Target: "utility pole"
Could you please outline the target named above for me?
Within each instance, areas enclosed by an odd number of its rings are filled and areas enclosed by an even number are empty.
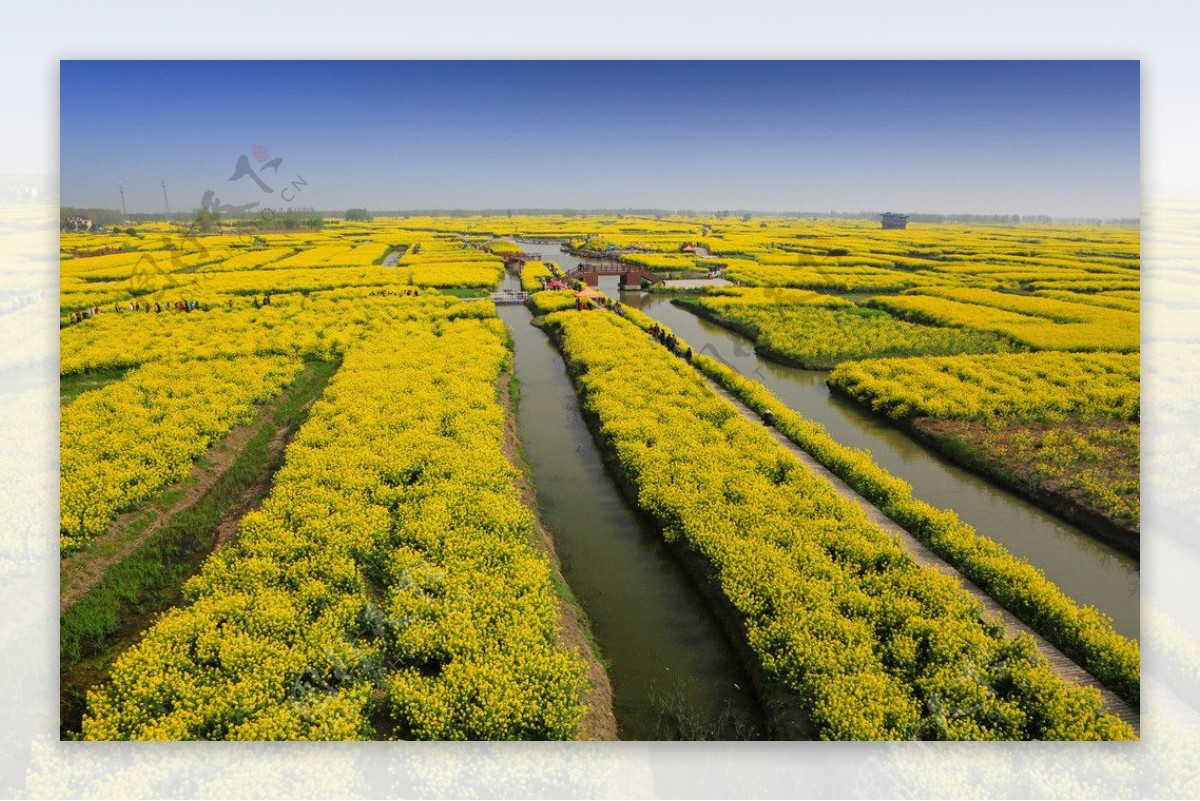
[[[162,180],[161,183],[163,191],[164,201],[166,212],[167,218],[169,219],[171,214],[165,181],[166,180]]]
[[[119,188],[121,199],[123,219],[126,224],[129,220],[126,205],[124,189],[123,188],[123,184],[119,184]]]

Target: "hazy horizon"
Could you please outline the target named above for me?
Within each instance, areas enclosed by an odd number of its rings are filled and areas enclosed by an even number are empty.
[[[1139,65],[1137,61],[869,62],[852,61],[308,62],[61,62],[60,201],[64,206],[121,210],[120,184],[129,214],[163,213],[165,180],[172,212],[191,211],[207,200],[227,207],[408,210],[599,209],[723,210],[792,213],[826,209],[853,215],[875,210],[922,214],[1050,216],[1059,219],[1140,218]]]
[[[1125,217],[1096,216],[1092,217],[1024,214],[1018,211],[988,213],[947,211],[931,212],[916,210],[895,211],[890,209],[868,210],[823,210],[691,209],[653,209],[636,207],[537,209],[513,208],[378,209],[358,206],[325,209],[296,205],[295,212],[318,214],[331,218],[341,217],[348,209],[363,208],[374,217],[383,218],[406,217],[477,217],[537,216],[558,217],[619,215],[632,218],[657,216],[678,217],[692,216],[701,218],[718,216],[735,217],[745,216],[814,219],[877,219],[884,212],[901,213],[916,222],[922,217],[966,218],[1019,217],[1025,222],[1033,222],[1037,218],[1047,218],[1055,224],[1093,223],[1097,220],[1113,224],[1135,224],[1140,222],[1140,215]],[[129,211],[130,221],[179,220],[181,216],[191,217],[194,211],[173,208],[169,216],[161,211]],[[265,213],[288,213],[288,208],[264,208],[222,219],[237,220],[253,220]],[[86,206],[58,203],[59,209],[120,211],[119,206]]]

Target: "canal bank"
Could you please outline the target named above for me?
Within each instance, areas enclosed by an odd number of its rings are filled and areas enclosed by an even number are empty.
[[[902,421],[887,419],[887,424],[899,429],[939,455],[1012,492],[1071,525],[1137,559],[1140,551],[1140,533],[1137,525],[1105,514],[1097,508],[1085,505],[1068,494],[1051,490],[1041,485],[1032,475],[1014,472],[997,460],[946,433],[947,422],[931,418],[916,418]],[[765,344],[742,324],[731,318],[722,318],[696,302],[696,294],[671,297],[672,304],[721,327],[753,343],[755,352],[764,359],[791,368],[823,372],[827,379],[834,364],[806,364]],[[834,385],[828,385],[831,392],[841,399],[863,408],[855,399]]]
[[[505,413],[503,450],[511,465],[519,471],[515,483],[523,502],[534,516],[530,544],[549,561],[552,582],[559,601],[559,627],[561,643],[576,651],[586,664],[586,677],[589,687],[584,699],[586,711],[580,724],[578,738],[582,740],[617,740],[618,732],[613,707],[612,688],[599,647],[590,628],[590,621],[562,575],[561,564],[552,538],[542,522],[538,512],[536,491],[530,466],[519,436],[516,411],[519,395],[519,382],[512,373],[504,373],[497,379],[497,393]]]
[[[586,613],[603,659],[607,662],[618,733],[621,739],[757,739],[766,735],[765,721],[743,661],[705,598],[652,524],[632,507],[606,467],[578,407],[574,391],[559,353],[544,333],[530,325],[531,313],[522,306],[497,308],[509,330],[515,347],[514,373],[521,387],[517,412],[520,435],[536,487],[539,516],[551,534],[565,580]]]

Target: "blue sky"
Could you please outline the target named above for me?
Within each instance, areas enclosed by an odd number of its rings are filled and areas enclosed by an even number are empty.
[[[206,189],[229,204],[299,205],[331,210],[363,205],[371,209],[528,207],[805,210],[1051,214],[1058,217],[1134,217],[1139,215],[1139,64],[1135,61],[578,61],[287,62],[279,61],[64,61],[61,65],[61,201],[64,205],[119,207],[118,185],[123,183],[130,212],[163,210],[161,180],[167,181],[172,210],[197,208]],[[257,171],[270,158],[283,160],[258,175],[276,191],[267,195],[247,177],[229,181],[242,154]],[[256,144],[268,151],[262,161],[251,153]]]

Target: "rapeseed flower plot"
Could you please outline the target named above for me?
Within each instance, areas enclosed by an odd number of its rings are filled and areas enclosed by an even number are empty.
[[[249,421],[254,405],[270,399],[292,380],[302,366],[299,360],[276,356],[188,362],[180,364],[156,363],[137,368],[121,380],[100,389],[86,392],[62,411],[60,442],[60,548],[64,551],[80,548],[104,531],[117,513],[138,504],[171,482],[182,479],[209,445],[237,424]]]
[[[1048,421],[1061,420],[1065,415],[1106,416],[1129,420],[1140,416],[1140,361],[1137,354],[1036,352],[1014,354],[868,360],[842,363],[832,372],[828,383],[866,405],[898,420],[918,416],[980,420],[1002,417]]]
[[[863,310],[839,299],[813,293],[811,298],[776,295],[790,290],[757,290],[763,294],[740,297],[709,296],[699,299],[700,308],[720,321],[744,331],[768,354],[811,368],[828,368],[842,361],[894,355],[984,353],[1014,349],[1009,343],[992,333],[949,327],[923,325],[895,318],[883,313]]]
[[[554,263],[547,263],[539,261],[529,261],[524,264],[521,271],[521,286],[524,291],[535,292],[542,289],[542,278],[550,278],[553,274],[549,265]]]
[[[535,315],[542,315],[575,307],[577,303],[577,297],[573,291],[567,290],[548,290],[534,293],[528,302]]]
[[[126,367],[126,377],[65,407],[64,428],[87,453],[64,458],[63,525],[81,529],[63,547],[81,546],[113,516],[174,477],[258,399],[279,391],[307,359],[341,359],[343,364],[291,444],[267,500],[185,586],[185,604],[161,616],[90,694],[83,735],[92,739],[570,738],[578,731],[586,683],[580,658],[562,647],[550,566],[530,547],[531,516],[515,491],[494,384],[512,358],[491,304],[437,294],[432,288],[492,288],[503,278],[503,257],[520,249],[508,237],[566,240],[660,270],[720,268],[742,286],[698,299],[701,311],[747,331],[773,356],[837,369],[832,380],[889,415],[934,414],[968,420],[1099,415],[1137,419],[1138,231],[1121,227],[913,225],[884,232],[872,221],[626,215],[621,217],[477,216],[328,221],[324,230],[193,235],[165,224],[139,224],[135,233],[63,234],[60,306],[67,312],[99,305],[103,312],[61,330],[63,376]],[[665,536],[707,563],[765,671],[787,688],[820,737],[835,739],[1128,738],[1132,730],[1104,711],[1096,693],[1063,683],[1025,639],[1008,639],[950,579],[917,567],[902,549],[706,387],[684,363],[611,314],[552,314],[577,303],[572,292],[535,292],[530,304],[560,336],[589,415]],[[842,447],[754,383],[697,353],[691,363],[755,408],[772,410],[776,426],[1126,700],[1137,703],[1139,652],[1101,613],[1076,604],[1036,570],[945,511],[924,504],[866,454]],[[197,300],[203,307],[188,314],[115,313],[113,303]],[[1030,444],[1049,460],[1094,445],[1053,430]],[[176,394],[178,375],[209,383],[218,396]],[[552,269],[530,261],[521,282],[531,292]],[[139,420],[154,433],[152,449],[121,426]],[[645,330],[654,321],[627,307],[623,316]],[[252,392],[253,365],[275,377]],[[139,401],[122,393],[139,380],[146,391]]]
[[[558,610],[548,564],[530,545],[531,516],[513,484],[515,471],[502,453],[503,419],[494,384],[511,359],[499,320],[444,317],[445,303],[418,303],[427,315],[378,324],[347,347],[343,364],[287,450],[285,461],[262,508],[245,516],[232,543],[212,556],[185,588],[190,603],[167,614],[116,661],[109,682],[91,691],[82,733],[89,739],[361,739],[376,736],[452,739],[571,738],[582,720],[585,679],[581,659],[558,644]]]
[[[693,365],[759,413],[771,412],[775,427],[968,578],[1127,701],[1136,705],[1140,696],[1140,648],[1136,640],[1127,639],[1114,630],[1111,619],[1090,606],[1079,605],[1048,580],[1042,572],[963,522],[953,511],[935,508],[913,497],[911,486],[879,467],[867,452],[848,448],[834,441],[820,425],[806,419],[774,397],[765,387],[703,354],[693,357]],[[624,316],[645,330],[653,321],[627,308]]]
[[[174,360],[227,358],[245,355],[292,355],[326,359],[342,353],[349,344],[399,320],[412,319],[430,320],[494,316],[494,311],[484,304],[465,302],[451,296],[422,292],[406,285],[385,284],[377,287],[347,287],[308,295],[275,295],[270,305],[255,309],[250,298],[239,297],[202,313],[107,313],[61,331],[61,373],[65,375],[114,367],[125,367],[162,359]]]
[[[953,326],[973,331],[998,333],[1024,346],[1039,350],[1082,351],[1137,351],[1141,347],[1137,313],[1086,303],[1070,302],[1048,297],[1024,296],[972,288],[937,288],[918,290],[897,296],[873,298],[868,305],[914,321],[941,326]]]
[[[997,625],[981,619],[981,610],[954,580],[934,570],[918,567],[890,537],[874,527],[857,507],[844,499],[708,389],[692,369],[616,315],[563,312],[548,316],[577,382],[585,409],[596,418],[601,436],[638,490],[638,504],[663,526],[665,537],[700,555],[714,571],[714,581],[742,618],[750,645],[770,674],[790,688],[819,736],[831,739],[1037,739],[1041,738],[1126,739],[1134,735],[1126,723],[1104,712],[1098,692],[1062,682],[1025,638],[1009,639]]]

